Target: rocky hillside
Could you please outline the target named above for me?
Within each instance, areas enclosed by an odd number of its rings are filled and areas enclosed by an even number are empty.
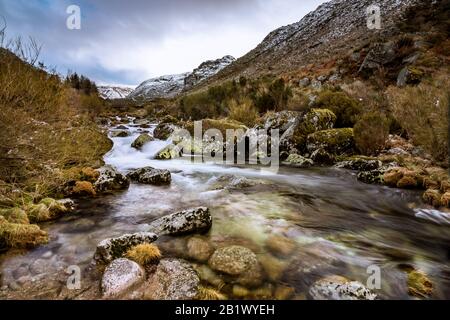
[[[173,75],[167,75],[147,80],[138,86],[129,96],[128,98],[149,100],[163,98],[174,98],[182,92],[189,89],[198,84],[204,81],[232,63],[236,59],[228,55],[220,59],[207,61],[202,64],[191,72]]]
[[[116,86],[99,86],[98,89],[100,97],[107,100],[120,99],[126,98],[128,95],[134,91],[134,89],[130,87]]]
[[[378,30],[368,30],[366,9],[375,2],[371,0],[334,0],[323,4],[296,23],[282,27],[270,33],[257,47],[210,79],[209,83],[235,78],[241,75],[252,76],[267,73],[280,74],[297,70],[316,62],[322,62],[341,57],[354,50],[364,45],[372,39],[381,36],[385,37],[396,33],[395,25],[400,19],[405,10],[425,0],[382,0],[377,2],[381,9],[382,28]],[[430,5],[432,1],[427,1]]]

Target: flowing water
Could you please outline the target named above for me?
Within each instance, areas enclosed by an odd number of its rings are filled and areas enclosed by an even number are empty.
[[[130,147],[131,143],[145,129],[135,126],[130,121],[127,125],[132,134],[125,138],[113,138],[114,147],[105,157],[106,163],[116,166],[122,172],[146,166],[171,170],[173,183],[166,187],[132,184],[127,191],[79,202],[77,211],[57,221],[42,226],[52,236],[49,244],[27,252],[11,252],[1,258],[2,286],[0,298],[75,298],[66,287],[66,267],[75,265],[81,267],[83,288],[94,293],[85,297],[97,298],[100,274],[92,271],[92,257],[98,242],[106,238],[146,230],[149,222],[164,215],[192,207],[208,206],[213,217],[213,227],[206,235],[197,235],[216,247],[235,244],[248,247],[257,254],[264,267],[266,278],[263,288],[270,290],[281,285],[294,288],[298,299],[307,298],[308,287],[316,280],[327,275],[339,275],[367,284],[369,266],[379,266],[381,273],[381,288],[373,290],[382,299],[409,299],[404,266],[408,265],[426,272],[434,286],[434,299],[450,298],[450,219],[448,213],[424,209],[418,192],[358,183],[354,172],[335,168],[298,169],[282,167],[277,174],[254,167],[227,166],[210,163],[196,164],[185,158],[166,161],[152,160],[154,154],[170,142],[156,141],[147,144],[141,152]],[[157,241],[164,255],[188,259],[186,245],[190,236],[174,238],[163,237]],[[232,175],[260,182],[251,187],[239,189],[217,187],[219,176]],[[284,258],[268,251],[268,243],[275,237],[289,238],[295,245],[293,252]],[[225,280],[224,290],[229,292],[231,284]]]

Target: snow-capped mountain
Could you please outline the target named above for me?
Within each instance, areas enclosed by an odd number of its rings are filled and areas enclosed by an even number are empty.
[[[130,93],[134,91],[134,87],[114,86],[99,86],[98,89],[100,97],[104,99],[109,99],[109,100],[126,98]]]
[[[214,60],[209,60],[203,63],[185,78],[184,85],[185,83],[185,90],[188,90],[204,80],[214,75],[232,63],[236,60],[233,56],[227,55],[220,59]]]
[[[184,91],[188,90],[212,76],[235,61],[234,57],[227,55],[220,59],[207,61],[203,63],[197,68],[190,72],[172,75],[167,75],[147,80],[138,86],[129,96],[129,98],[137,99],[138,98],[148,100],[163,98],[173,98],[175,97]]]
[[[140,98],[145,99],[168,98],[174,98],[183,91],[184,87],[184,79],[191,73],[183,73],[181,74],[170,75],[166,75],[159,77],[150,79],[144,82],[137,87],[129,96],[129,98]]]

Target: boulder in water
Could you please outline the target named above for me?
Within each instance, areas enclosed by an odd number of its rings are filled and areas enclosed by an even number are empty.
[[[111,133],[111,137],[115,138],[119,137],[122,138],[130,136],[130,132],[126,130],[122,130],[118,131],[114,131]]]
[[[96,182],[94,183],[94,187],[96,191],[101,193],[114,191],[126,189],[130,186],[130,179],[121,173],[115,168],[112,166],[108,165],[99,169],[100,175]]]
[[[153,300],[192,300],[197,296],[200,284],[200,280],[196,272],[190,264],[184,260],[172,259],[163,259],[160,262],[154,274],[150,277],[148,286],[145,293],[145,298]]]
[[[314,165],[314,161],[310,159],[297,154],[290,154],[287,159],[283,162],[283,164],[294,167],[301,168],[306,168],[310,167]]]
[[[144,133],[140,135],[139,136],[132,144],[131,147],[132,147],[136,149],[141,149],[145,144],[149,142],[154,141],[154,138],[149,135],[145,133]]]
[[[377,295],[373,293],[362,284],[356,281],[351,281],[343,277],[339,276],[330,276],[317,281],[313,284],[309,291],[310,296],[315,300],[376,300]]]
[[[159,236],[164,235],[179,235],[197,232],[204,232],[209,230],[212,225],[212,218],[209,212],[209,209],[205,207],[200,207],[198,208],[186,210],[165,216],[152,222],[149,227],[149,231],[155,233]]]
[[[127,175],[131,180],[144,184],[159,185],[165,185],[171,183],[171,173],[167,170],[163,170],[157,169],[150,167],[147,167],[139,169],[133,171]]]
[[[124,258],[113,260],[105,270],[101,283],[101,287],[104,298],[116,298],[122,295],[135,286],[141,283],[145,280],[145,270],[135,262]]]
[[[153,233],[145,232],[141,232],[143,233],[128,234],[115,238],[106,239],[100,242],[97,246],[96,251],[94,255],[94,261],[98,264],[107,264],[113,260],[121,257],[131,248],[137,245],[145,243],[151,243],[157,240],[157,235]]]

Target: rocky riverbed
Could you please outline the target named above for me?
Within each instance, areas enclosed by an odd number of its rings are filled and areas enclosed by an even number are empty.
[[[115,146],[104,158],[108,166],[95,188],[115,191],[94,198],[79,200],[75,211],[58,220],[41,226],[50,236],[49,243],[29,251],[11,251],[1,257],[1,282],[0,299],[107,299],[111,298],[146,299],[403,299],[450,298],[450,226],[447,212],[429,209],[421,200],[423,192],[368,184],[358,181],[357,172],[346,169],[345,164],[338,167],[317,167],[308,161],[306,166],[297,164],[305,160],[292,156],[297,165],[284,166],[276,173],[262,170],[259,166],[226,166],[209,163],[193,163],[187,157],[163,161],[154,159],[159,151],[172,142],[163,140],[142,138],[133,144],[142,133],[153,136],[154,124],[126,118],[115,121],[110,134]],[[128,247],[139,243],[153,243],[160,249],[161,259],[151,267],[144,267],[122,256]],[[80,270],[80,288],[71,289],[66,285],[74,266]],[[369,288],[373,267],[380,269],[380,288]]]

